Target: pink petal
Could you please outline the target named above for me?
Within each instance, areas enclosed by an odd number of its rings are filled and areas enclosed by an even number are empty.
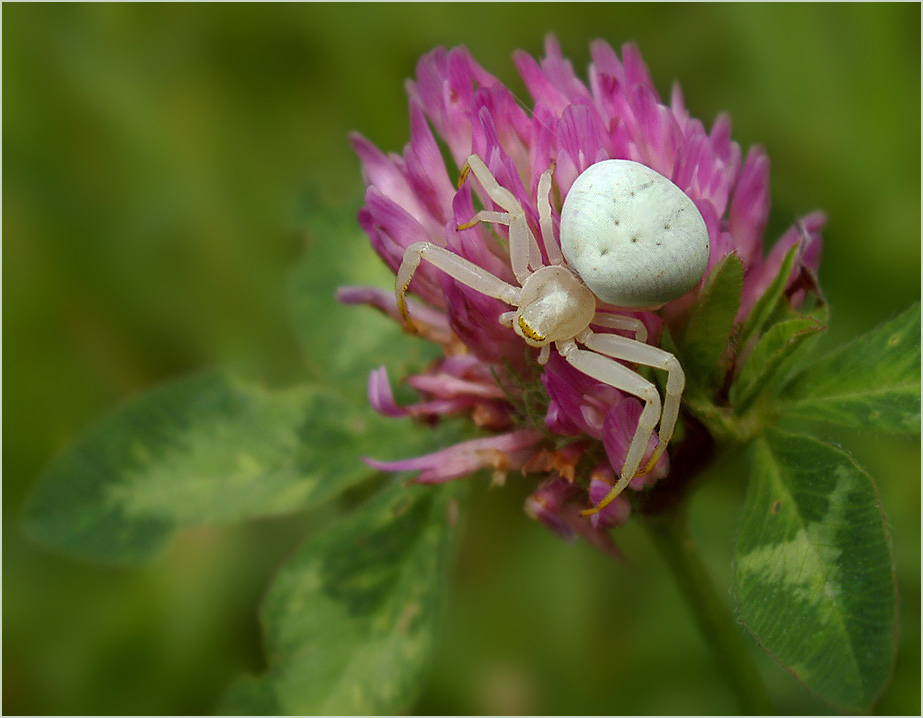
[[[585,507],[585,492],[574,485],[560,479],[554,479],[545,483],[535,492],[527,498],[524,508],[527,515],[541,522],[550,530],[567,541],[574,541],[578,536],[605,552],[616,557],[622,557],[605,527],[596,525],[589,519],[580,515],[581,509]]]
[[[527,169],[529,153],[528,144],[531,132],[531,120],[509,90],[500,83],[487,88],[480,87],[475,95],[473,109],[475,118],[486,112],[492,119],[492,130],[495,136],[495,141],[512,160],[518,171],[517,176]],[[478,143],[476,139],[472,144],[476,152]]]
[[[503,399],[508,395],[495,383],[478,382],[461,379],[445,374],[428,374],[411,376],[407,380],[409,385],[418,390],[443,398],[454,398],[460,396]]]
[[[542,434],[534,429],[524,429],[486,438],[466,441],[428,455],[398,461],[386,462],[363,458],[368,465],[382,471],[422,471],[415,480],[419,483],[440,483],[469,474],[481,468],[490,467],[501,470],[517,469],[521,467],[530,452],[526,451],[543,439]]]
[[[567,96],[547,77],[542,68],[536,60],[523,51],[516,51],[513,56],[514,62],[528,91],[536,103],[541,103],[549,107],[557,114],[563,111],[569,103]]]
[[[405,157],[412,187],[424,205],[427,211],[441,226],[449,219],[448,212],[455,190],[446,171],[444,160],[427,121],[419,101],[410,100],[411,140],[405,150]]]
[[[622,57],[625,75],[625,80],[629,87],[637,85],[642,85],[655,93],[655,99],[659,102],[653,82],[646,65],[636,44],[630,42],[623,45],[622,50]]]
[[[383,366],[370,373],[368,381],[368,395],[369,401],[374,410],[380,414],[394,418],[408,416],[408,411],[395,403],[386,368]]]
[[[600,511],[590,516],[591,522],[594,527],[605,528],[624,524],[630,515],[631,505],[627,498],[622,494],[615,498],[612,502]],[[589,489],[589,497],[591,504],[596,505],[606,497],[617,481],[611,467],[606,466],[594,468]]]
[[[607,134],[593,106],[581,103],[570,105],[561,116],[559,148],[569,155],[578,175],[586,170],[589,166],[609,157]]]
[[[432,230],[434,226],[439,227],[420,200],[411,184],[407,175],[404,159],[396,155],[386,155],[365,138],[357,133],[353,133],[348,137],[362,164],[363,176],[368,187],[375,187],[379,193],[402,208],[418,222]]]
[[[603,428],[603,441],[610,464],[617,475],[621,472],[629,446],[635,435],[642,410],[641,402],[633,397],[626,397],[619,402],[616,402],[606,416]],[[669,468],[669,460],[665,452],[649,473],[633,478],[630,486],[635,489],[640,488],[667,475]],[[649,439],[641,464],[644,467],[656,448],[658,439],[655,431]]]
[[[572,64],[563,58],[558,41],[552,34],[547,34],[545,41],[545,57],[542,61],[541,65],[543,73],[554,86],[559,89],[571,103],[581,98],[589,98],[589,93],[587,89],[574,73]]]
[[[598,39],[591,42],[590,47],[592,62],[589,74],[591,78],[598,74],[602,74],[609,75],[620,80],[624,81],[625,77],[624,69],[614,49],[606,42]]]
[[[577,533],[572,526],[565,508],[570,501],[578,497],[581,492],[577,487],[561,480],[552,480],[547,482],[527,498],[524,507],[525,512],[529,517],[542,523],[547,528],[565,540],[571,542],[577,540]]]
[[[336,299],[341,303],[351,305],[365,304],[373,307],[385,313],[397,322],[401,321],[394,292],[369,287],[349,286],[337,288]],[[425,325],[434,332],[445,336],[443,343],[448,343],[450,332],[448,322],[445,314],[413,300],[408,297],[407,302],[410,308],[410,313],[416,323]]]
[[[770,203],[769,194],[769,161],[762,147],[754,146],[748,153],[731,201],[729,217],[729,227],[740,256],[746,268],[759,256],[764,230],[768,220]]]
[[[631,90],[637,128],[635,132],[635,143],[641,151],[641,157],[646,165],[667,177],[672,175],[676,161],[678,149],[681,139],[681,131],[671,112],[658,102],[656,92],[644,85],[638,85]]]
[[[822,212],[816,211],[805,217],[788,230],[775,245],[767,257],[749,273],[745,275],[741,306],[738,318],[743,318],[749,313],[758,298],[770,285],[778,273],[785,256],[792,246],[798,246],[798,255],[790,273],[786,287],[792,283],[803,268],[815,274],[819,262],[822,243],[821,232],[826,222],[826,215]]]

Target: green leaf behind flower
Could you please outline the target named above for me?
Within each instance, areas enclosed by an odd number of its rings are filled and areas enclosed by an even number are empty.
[[[897,612],[896,582],[889,540],[875,487],[871,477],[845,453],[811,437],[770,430],[754,444],[753,471],[747,494],[735,551],[735,586],[742,620],[764,648],[814,692],[843,711],[868,711],[890,678],[894,659]]]
[[[774,324],[760,337],[749,356],[740,374],[732,386],[730,398],[735,410],[739,413],[746,411],[757,396],[772,389],[779,381],[784,379],[793,357],[806,340],[816,335],[825,328],[823,324],[812,317],[799,317]]]
[[[784,257],[778,272],[770,285],[757,299],[743,323],[739,339],[740,346],[745,348],[761,331],[778,309],[798,251],[798,245],[791,247]]]
[[[779,407],[782,415],[823,421],[836,424],[896,433],[920,433],[920,306],[918,302],[897,317],[807,367],[793,378],[782,390]]]
[[[358,226],[355,210],[334,209],[318,206],[311,206],[306,219],[307,247],[289,279],[289,294],[296,331],[313,377],[324,383],[334,383],[357,397],[364,397],[368,371],[386,364],[394,376],[408,376],[441,354],[438,346],[404,332],[396,321],[369,307],[343,305],[334,298],[339,287],[354,285],[373,286],[393,293],[395,277],[371,248],[368,237]]]
[[[462,481],[441,486],[392,487],[374,501],[308,543],[282,570],[266,596],[261,612],[270,670],[261,677],[243,677],[233,684],[220,709],[229,714],[382,715],[406,711],[419,690],[428,663],[445,590],[457,549],[459,501],[467,487]]]
[[[714,268],[705,283],[702,295],[682,329],[675,337],[691,394],[711,395],[721,382],[723,375],[723,359],[734,320],[740,305],[743,277],[742,263],[735,254],[729,254]]]
[[[43,473],[27,507],[25,531],[41,543],[62,552],[87,559],[121,563],[138,563],[156,555],[178,529],[204,523],[226,523],[258,516],[287,513],[325,501],[347,487],[372,476],[373,471],[359,460],[362,453],[389,453],[397,437],[407,433],[404,423],[379,417],[365,405],[351,402],[331,390],[309,385],[274,391],[218,371],[189,376],[153,389],[103,419],[54,460]]]

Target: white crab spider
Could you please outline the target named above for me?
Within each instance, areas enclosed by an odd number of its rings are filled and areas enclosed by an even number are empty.
[[[646,343],[646,327],[636,318],[597,311],[597,299],[621,307],[654,309],[690,291],[705,273],[709,255],[709,237],[703,218],[687,195],[665,177],[645,166],[628,160],[606,160],[590,166],[573,184],[561,209],[560,245],[554,240],[550,199],[553,165],[542,174],[537,188],[541,238],[549,264],[544,266],[541,251],[521,205],[510,191],[500,185],[480,157],[471,155],[462,170],[461,183],[470,170],[501,211],[483,210],[457,229],[464,230],[480,222],[508,225],[511,267],[520,287],[513,286],[447,249],[426,241],[408,245],[396,278],[396,295],[403,318],[410,323],[404,298],[416,269],[424,258],[447,275],[481,293],[498,299],[516,308],[499,316],[500,322],[510,327],[531,346],[540,347],[539,364],[548,362],[552,345],[565,360],[587,375],[641,399],[645,404],[616,485],[602,501],[582,514],[593,514],[611,503],[637,474],[649,439],[659,421],[658,444],[643,473],[651,469],[666,448],[676,425],[685,378],[679,362],[672,354]],[[655,385],[615,359],[665,370],[667,378],[663,405]],[[635,339],[590,330],[590,324],[633,332]]]

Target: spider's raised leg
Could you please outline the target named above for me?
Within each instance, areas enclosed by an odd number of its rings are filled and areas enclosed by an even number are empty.
[[[685,386],[685,376],[678,359],[673,355],[657,347],[624,337],[611,334],[597,334],[589,330],[577,339],[592,350],[615,358],[668,371],[661,419],[658,434],[658,443],[648,463],[640,473],[645,473],[651,470],[665,450],[672,436],[678,418],[681,397]],[[642,430],[640,424],[634,440]]]
[[[661,414],[661,403],[660,396],[655,386],[649,381],[630,369],[608,357],[594,351],[579,349],[574,341],[557,343],[558,350],[567,361],[582,373],[641,399],[645,402],[636,432],[629,446],[622,469],[620,479],[605,498],[594,507],[581,513],[585,515],[595,513],[608,505],[625,489],[637,473],[650,438]]]
[[[512,192],[500,185],[494,177],[485,163],[476,155],[471,155],[462,169],[461,179],[462,183],[470,170],[492,200],[506,212],[500,213],[486,210],[478,213],[470,222],[461,225],[457,228],[461,230],[472,226],[479,221],[501,224],[509,226],[509,246],[511,267],[520,285],[531,275],[529,265],[541,264],[541,255],[534,236],[529,228],[523,208]]]
[[[406,323],[411,324],[407,309],[405,296],[414,274],[420,263],[424,259],[456,280],[481,293],[498,299],[508,304],[514,305],[518,304],[520,290],[496,277],[477,265],[446,249],[429,242],[416,242],[406,248],[396,279],[395,291],[399,310]]]
[[[542,240],[549,263],[555,265],[564,265],[565,261],[559,245],[554,236],[550,193],[552,188],[552,177],[555,166],[553,161],[548,169],[541,175],[538,186],[537,197],[537,203],[540,221],[540,228]],[[538,268],[533,264],[533,269]]]
[[[592,324],[609,328],[627,330],[635,333],[635,339],[639,342],[645,343],[648,335],[646,327],[642,321],[633,317],[622,315],[603,312],[597,312],[594,316]]]

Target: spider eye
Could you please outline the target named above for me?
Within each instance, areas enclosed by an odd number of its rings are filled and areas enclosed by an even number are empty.
[[[600,299],[613,305],[625,307],[655,307],[678,298],[693,289],[705,272],[709,257],[709,234],[703,218],[691,199],[667,178],[645,165],[627,160],[605,160],[591,166],[577,178],[567,195],[561,213],[560,236],[563,254],[571,267]]]
[[[532,342],[537,346],[545,342],[547,338],[547,336],[536,331],[528,322],[524,316],[520,314],[517,319],[521,335]]]

